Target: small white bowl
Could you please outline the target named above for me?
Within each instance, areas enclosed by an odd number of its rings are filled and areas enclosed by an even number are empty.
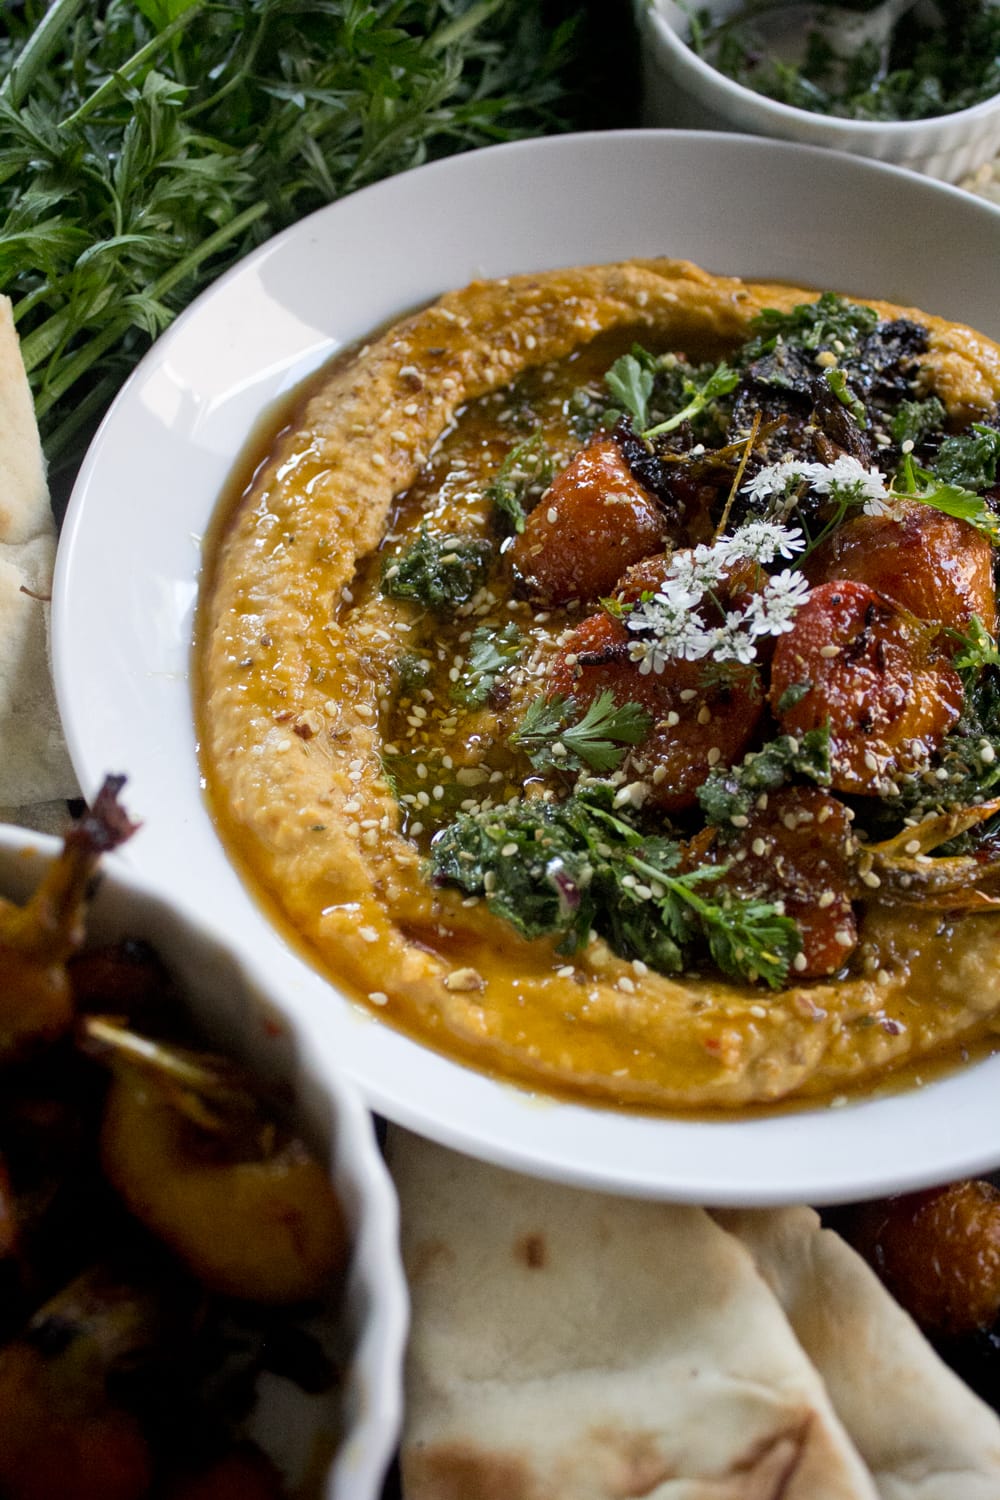
[[[646,125],[741,131],[859,154],[915,170],[949,182],[958,182],[1000,152],[1000,95],[964,110],[923,120],[891,122],[856,121],[827,116],[783,104],[736,83],[702,59],[686,43],[690,17],[676,0],[636,0],[643,64],[643,114]],[[724,18],[738,9],[740,0],[718,0],[707,7],[713,17]]]
[[[264,1081],[290,1088],[297,1128],[328,1159],[331,1176],[348,1218],[354,1248],[343,1300],[349,1363],[341,1411],[326,1415],[304,1403],[274,1412],[261,1410],[253,1431],[278,1458],[305,1465],[311,1457],[295,1426],[318,1420],[321,1429],[343,1432],[324,1487],[324,1500],[377,1500],[398,1439],[402,1410],[402,1368],[408,1320],[408,1297],[398,1248],[398,1201],[375,1137],[372,1120],[354,1087],[344,1081],[337,1063],[290,1021],[278,997],[253,979],[225,945],[151,889],[126,866],[105,855],[87,923],[88,941],[96,945],[128,938],[145,939],[154,947],[175,980],[195,1026],[213,1048],[236,1057]],[[56,839],[0,824],[0,894],[23,903],[62,844]]]

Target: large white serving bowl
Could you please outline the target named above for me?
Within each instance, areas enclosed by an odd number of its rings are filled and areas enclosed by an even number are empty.
[[[343,1428],[343,1436],[324,1485],[324,1500],[378,1500],[401,1426],[403,1360],[408,1318],[408,1297],[399,1250],[397,1198],[375,1136],[372,1120],[356,1088],[344,1078],[337,1058],[303,1033],[270,985],[238,960],[232,949],[195,918],[161,895],[118,856],[104,856],[87,924],[88,941],[95,946],[128,938],[151,942],[176,982],[198,1031],[214,1049],[239,1058],[264,1082],[290,1089],[295,1121],[303,1136],[328,1159],[331,1177],[347,1215],[354,1247],[343,1300],[348,1367],[341,1410],[285,1401],[277,1384],[268,1393],[281,1410],[260,1409],[257,1419],[258,1434],[296,1482],[308,1465],[313,1444]],[[0,895],[23,903],[61,847],[58,839],[0,824]]]
[[[220,280],[162,337],[123,391],[93,444],[72,497],[57,562],[53,634],[57,691],[74,764],[88,793],[110,769],[129,772],[129,804],[145,824],[122,856],[232,938],[244,959],[324,1058],[336,1058],[382,1114],[449,1146],[527,1172],[610,1190],[720,1204],[842,1200],[925,1184],[1000,1164],[1000,1057],[918,1089],[842,1107],[721,1121],[646,1117],[562,1103],[499,1082],[420,1046],[339,992],[274,929],[233,871],[202,801],[191,708],[190,649],[204,533],[231,466],[259,414],[340,347],[417,303],[477,276],[660,254],[688,257],[715,271],[781,278],[894,300],[970,323],[1000,339],[1000,211],[969,195],[896,169],[822,150],[719,134],[637,131],[542,139],[451,158],[365,189],[272,240]]]
[[[782,103],[738,83],[705,61],[686,42],[690,32],[690,8],[673,0],[636,0],[643,73],[643,118],[651,125],[742,131],[854,153],[919,171],[955,183],[992,159],[1000,149],[1000,93],[960,111],[912,121],[857,120],[825,115]],[[727,18],[742,9],[742,0],[716,0],[706,7],[714,20]]]

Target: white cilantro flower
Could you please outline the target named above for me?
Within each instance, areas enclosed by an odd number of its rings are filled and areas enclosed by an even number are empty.
[[[744,525],[731,535],[720,540],[714,550],[723,553],[727,560],[740,559],[751,560],[766,566],[779,558],[789,560],[807,544],[801,529],[787,527],[777,523],[757,519]]]
[[[630,659],[638,663],[641,674],[662,673],[668,661],[680,659],[694,661],[703,658],[712,649],[709,635],[694,608],[702,596],[696,596],[693,602],[690,594],[682,590],[669,592],[666,584],[664,589],[632,610],[624,621],[628,629],[643,636],[630,644]]]
[[[744,618],[751,634],[755,638],[767,635],[777,636],[786,633],[793,628],[794,619],[810,590],[809,581],[801,574],[786,569],[769,579],[763,591],[754,595],[747,607]]]
[[[890,514],[891,498],[884,475],[876,468],[867,468],[856,458],[843,454],[829,464],[791,460],[765,467],[741,489],[754,501],[787,497],[796,483],[807,483],[815,493],[829,496],[839,502],[862,504],[867,514]]]
[[[725,559],[718,547],[700,544],[694,548],[675,553],[669,565],[663,588],[676,598],[678,589],[691,594],[689,604],[693,606],[700,602],[705,592],[720,582],[725,573]]]
[[[851,503],[868,503],[885,501],[888,496],[884,475],[877,468],[866,468],[859,460],[843,453],[831,464],[810,466],[814,471],[809,477],[812,488],[819,494],[827,494],[836,500]]]
[[[809,478],[809,471],[816,466],[805,462],[794,460],[787,460],[776,464],[766,466],[741,487],[741,492],[745,494],[753,501],[760,502],[774,497],[785,498],[796,485]]]
[[[779,558],[789,560],[807,545],[802,530],[766,521],[753,521],[710,546],[705,544],[674,554],[661,587],[627,612],[624,625],[636,637],[629,646],[629,656],[643,674],[662,674],[670,661],[698,661],[710,655],[717,660],[751,665],[756,655],[755,642],[760,636],[781,634],[791,629],[794,615],[810,588],[806,579],[788,568],[767,580],[762,591],[754,594],[745,608],[727,611],[721,624],[708,627],[699,612],[708,595],[716,605],[712,591],[735,561],[748,559],[766,566]]]
[[[747,616],[741,611],[731,611],[726,614],[723,624],[709,632],[711,654],[717,661],[733,661],[743,665],[750,665],[754,661],[756,653],[755,641],[747,628]]]

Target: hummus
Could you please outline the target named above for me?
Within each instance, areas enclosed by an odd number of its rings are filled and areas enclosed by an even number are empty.
[[[547,610],[490,582],[442,624],[422,606],[379,585],[422,526],[490,539],[482,498],[521,421],[517,383],[593,375],[637,342],[717,360],[744,339],[762,309],[790,310],[816,293],[710,275],[685,262],[653,260],[473,283],[401,322],[329,370],[276,440],[222,526],[206,570],[196,648],[197,704],[203,770],[214,817],[231,855],[272,915],[333,978],[395,1026],[474,1066],[555,1092],[656,1110],[730,1108],[861,1084],[907,1062],[989,1034],[1000,1003],[992,913],[887,900],[869,866],[853,910],[861,936],[836,972],[774,989],[728,977],[703,964],[665,975],[594,937],[568,952],[552,937],[526,938],[477,897],[427,878],[427,838],[437,802],[459,809],[489,794],[497,803],[539,777],[508,748],[511,725],[546,688],[530,670],[515,679],[505,705],[451,707],[438,693],[477,627],[498,634],[514,621],[528,644],[528,661],[541,672],[583,616],[573,603]],[[955,424],[994,413],[1000,392],[1000,350],[981,335],[925,314],[873,302],[882,319],[911,318],[928,331],[914,392],[937,395]],[[401,715],[400,682],[409,656],[438,675],[423,696],[411,683]],[[555,442],[564,460],[574,447],[572,402],[563,402]],[[416,778],[402,789],[392,767],[402,760]],[[436,740],[423,763],[412,752],[429,738]]]

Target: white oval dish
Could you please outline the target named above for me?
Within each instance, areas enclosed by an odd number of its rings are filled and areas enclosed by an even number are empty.
[[[117,856],[104,856],[87,924],[88,939],[95,944],[141,938],[152,944],[172,975],[196,1026],[214,1048],[241,1059],[261,1079],[291,1087],[296,1119],[306,1138],[329,1155],[332,1179],[347,1213],[354,1245],[343,1305],[351,1350],[344,1392],[345,1409],[323,1418],[317,1404],[283,1403],[278,1384],[270,1391],[281,1412],[259,1412],[260,1437],[278,1461],[306,1464],[314,1439],[344,1431],[323,1490],[325,1500],[377,1500],[398,1438],[402,1413],[402,1369],[408,1317],[408,1296],[399,1253],[397,1199],[367,1111],[356,1089],[345,1081],[336,1060],[305,1037],[269,985],[252,976],[217,935],[157,893]],[[23,903],[61,847],[57,839],[0,824],[0,894]]]
[[[939,1181],[1000,1164],[1000,1056],[921,1089],[846,1106],[719,1122],[637,1116],[555,1102],[491,1079],[417,1045],[339,993],[283,940],[245,890],[224,855],[201,797],[190,699],[189,656],[203,535],[230,467],[259,413],[339,347],[442,290],[487,275],[655,254],[689,257],[715,271],[780,278],[893,300],[968,322],[1000,339],[1000,306],[993,291],[1000,254],[1000,212],[969,195],[898,170],[832,152],[721,134],[639,131],[542,139],[455,157],[364,190],[280,234],[219,281],[162,337],[122,392],[92,446],[71,501],[57,561],[53,632],[57,691],[72,756],[84,788],[91,793],[108,770],[129,772],[129,805],[145,824],[121,856],[233,939],[246,962],[325,1057],[337,1058],[384,1115],[452,1147],[528,1173],[625,1193],[722,1204],[841,1201]]]
[[[855,153],[919,171],[955,183],[994,157],[1000,148],[1000,94],[966,109],[915,121],[865,121],[829,116],[781,103],[736,82],[701,58],[685,41],[689,26],[688,8],[670,0],[637,0],[636,8],[642,41],[643,116],[650,125],[742,131]],[[738,9],[740,0],[719,0],[709,8],[714,16],[724,18]]]

